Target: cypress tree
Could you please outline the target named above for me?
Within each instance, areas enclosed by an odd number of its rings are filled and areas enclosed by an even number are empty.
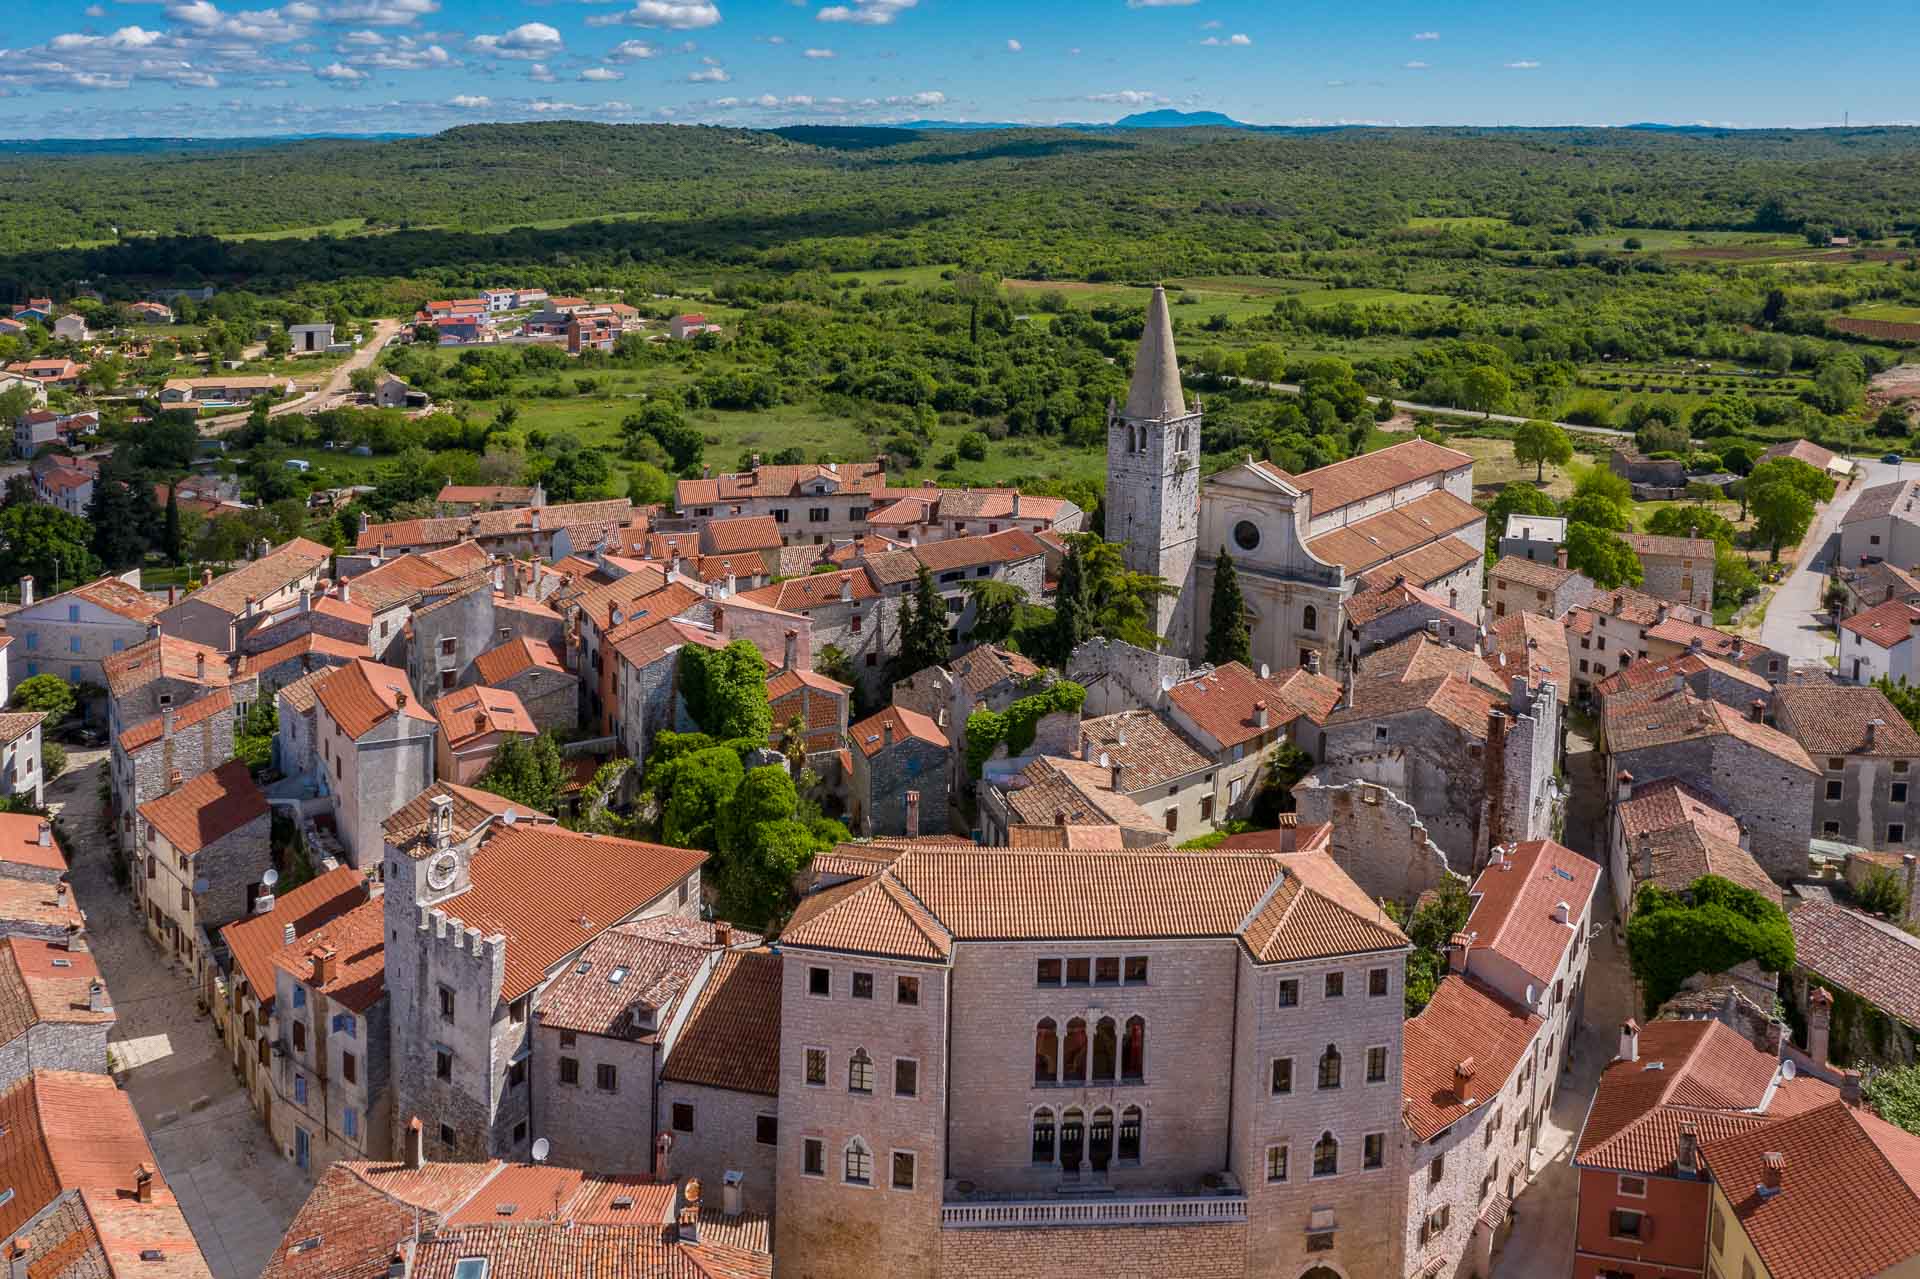
[[[1084,572],[1080,549],[1077,545],[1070,548],[1064,559],[1056,594],[1055,613],[1050,639],[1054,664],[1064,667],[1075,648],[1091,636],[1094,609]]]
[[[173,565],[178,566],[182,561],[182,537],[176,487],[170,484],[165,511],[164,538],[164,550]]]
[[[1245,604],[1231,556],[1222,547],[1217,558],[1210,605],[1209,627],[1205,647],[1207,661],[1217,666],[1236,661],[1251,666],[1250,636],[1245,617]]]
[[[896,667],[901,676],[909,676],[929,666],[944,664],[950,653],[948,638],[945,603],[937,588],[930,570],[922,564],[917,577],[914,592],[902,606],[900,614],[900,646]]]

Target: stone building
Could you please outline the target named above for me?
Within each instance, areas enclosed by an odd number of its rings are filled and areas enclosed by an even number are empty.
[[[1149,848],[1166,845],[1168,833],[1161,818],[1149,812],[1118,788],[1127,785],[1124,768],[1071,756],[1043,753],[990,762],[984,769],[978,792],[980,840],[991,845]],[[1054,840],[1021,844],[1018,832],[1035,827],[1079,833],[1085,828],[1102,828],[1093,841]]]
[[[1038,602],[1045,593],[1046,550],[1033,534],[1017,527],[990,534],[953,537],[917,545],[908,553],[932,574],[948,615],[950,634],[957,643],[971,634],[977,619],[977,606],[967,590],[969,583],[988,580],[1002,582],[1024,591],[1026,600]]]
[[[1564,565],[1564,546],[1567,520],[1563,517],[1514,513],[1508,515],[1505,529],[1501,532],[1497,553],[1502,558],[1511,556],[1538,563]]]
[[[40,712],[0,712],[0,794],[20,797],[37,807],[43,803],[46,778],[43,766],[42,726],[47,714]]]
[[[438,517],[374,524],[364,521],[354,548],[363,557],[377,553],[385,557],[430,552],[473,541],[487,554],[528,555],[551,562],[577,552],[587,552],[631,521],[634,512],[629,498],[474,512],[462,517]]]
[[[155,633],[148,639],[111,656],[102,663],[109,696],[108,730],[114,735],[220,689],[228,689],[237,706],[252,700],[245,680],[235,687],[226,653],[187,640]]]
[[[1839,669],[1841,676],[1857,684],[1868,684],[1883,678],[1895,682],[1913,682],[1920,677],[1920,662],[1915,659],[1920,647],[1913,639],[1920,630],[1920,607],[1896,598],[1840,620]]]
[[[414,608],[463,585],[465,579],[488,568],[489,555],[473,542],[464,542],[416,555],[373,556],[363,570],[348,576],[355,566],[351,557],[340,557],[341,585],[338,589],[340,598],[366,606],[371,616],[368,644],[375,659],[390,665],[405,665],[405,628]]]
[[[169,791],[174,777],[194,776],[216,768],[234,758],[237,721],[229,690],[220,688],[177,709],[169,706],[157,715],[128,727],[114,739],[109,768],[114,808],[122,841],[134,850],[145,845],[148,831],[139,813],[141,806]]]
[[[604,652],[612,671],[609,707],[611,712],[606,727],[632,759],[645,759],[655,737],[663,731],[688,731],[694,727],[680,694],[678,678],[681,651],[690,644],[708,648],[725,647],[722,636],[696,623],[669,618],[653,622],[643,617],[630,629],[618,630]]]
[[[1686,652],[1674,657],[1643,657],[1593,684],[1594,699],[1602,705],[1610,698],[1623,694],[1643,694],[1659,688],[1684,688],[1700,699],[1718,702],[1739,714],[1751,716],[1756,705],[1764,708],[1776,690],[1767,680],[1738,665],[1698,652]]]
[[[1916,485],[1919,481],[1904,479],[1866,488],[1859,493],[1840,522],[1840,552],[1838,561],[1852,567],[1883,559],[1905,569],[1920,564],[1920,514],[1916,513]]]
[[[350,585],[342,583],[348,592],[348,598],[341,598],[337,588],[319,591],[303,588],[292,602],[265,610],[261,619],[238,640],[238,652],[253,658],[284,648],[306,636],[325,637],[351,649],[356,656],[369,656],[372,612],[363,602],[352,599]]]
[[[1565,548],[1560,548],[1553,560],[1541,561],[1503,554],[1488,573],[1488,605],[1491,619],[1501,619],[1521,613],[1533,613],[1557,620],[1592,596],[1596,588],[1590,578],[1567,568]]]
[[[416,699],[430,708],[439,698],[473,681],[471,668],[476,658],[513,637],[510,630],[496,625],[493,591],[487,578],[480,576],[467,580],[461,588],[415,607],[407,624],[407,669]]]
[[[337,832],[354,866],[367,867],[378,857],[380,824],[435,780],[437,719],[411,696],[405,672],[361,660],[331,673],[317,685],[313,735],[318,747],[316,783],[332,796]]]
[[[21,680],[43,674],[57,675],[73,684],[106,684],[105,660],[144,641],[160,610],[135,582],[107,576],[49,597],[36,599],[34,579],[30,576],[20,579],[20,607],[6,616],[7,633],[15,639],[7,664],[8,696]]]
[[[8,1088],[39,1069],[108,1074],[110,1067],[108,1044],[117,1016],[98,965],[82,932],[74,931],[62,943],[14,936],[0,942],[0,993],[8,1013],[0,1022],[0,1089]]]
[[[419,1117],[434,1148],[452,1158],[527,1157],[532,1144],[531,1016],[542,990],[604,930],[629,920],[662,914],[697,919],[705,853],[559,829],[541,815],[521,812],[497,798],[442,785],[411,801],[386,821],[385,891],[387,980],[393,1025],[395,1124]]]
[[[317,1177],[336,1159],[376,1159],[388,1157],[391,1147],[391,1032],[385,980],[383,904],[376,896],[318,926],[274,955],[274,1018],[278,1029],[272,1074],[271,1130],[276,1145],[306,1174]]]
[[[206,579],[199,588],[158,615],[164,633],[225,652],[236,651],[241,637],[275,613],[301,602],[302,592],[315,593],[326,573],[332,553],[330,548],[304,538],[295,538],[268,550],[263,540],[254,559],[224,575]]]
[[[682,517],[695,522],[742,516],[771,516],[782,529],[783,541],[820,543],[866,534],[869,513],[889,500],[883,458],[870,462],[754,466],[750,471],[677,481],[675,507]]]
[[[544,641],[519,636],[477,656],[472,667],[478,682],[516,695],[539,731],[570,732],[579,725],[579,682],[561,661],[553,647]]]
[[[1644,574],[1641,589],[1654,597],[1671,601],[1705,612],[1712,611],[1717,547],[1711,539],[1671,537],[1640,533],[1625,533],[1620,536],[1639,558]]]
[[[1609,696],[1602,711],[1600,733],[1606,777],[1628,772],[1640,783],[1670,777],[1686,780],[1717,799],[1749,834],[1753,858],[1777,881],[1805,875],[1818,770],[1799,743],[1785,733],[1713,701],[1701,699],[1688,690],[1656,686]]]
[[[1915,1035],[1920,1032],[1920,940],[1896,923],[1828,900],[1800,900],[1788,913],[1795,945],[1794,966],[1780,994],[1794,1007],[1807,1027],[1807,1053],[1820,1067],[1832,1062],[1904,1067],[1916,1063]],[[1847,998],[1847,1017],[1839,1020],[1832,1015],[1836,993]]]
[[[945,784],[952,749],[944,731],[928,717],[901,707],[890,706],[848,728],[852,766],[848,789],[850,826],[863,835],[916,835],[922,830],[944,833],[949,826]]]
[[[1880,689],[1807,684],[1782,686],[1774,692],[1773,711],[1776,726],[1797,741],[1823,773],[1813,810],[1813,834],[1871,849],[1903,849],[1920,839],[1920,795],[1915,795],[1915,766],[1920,763],[1920,737]]]
[[[332,676],[333,668],[322,668],[280,688],[275,694],[277,728],[273,748],[274,764],[283,776],[306,778],[317,782],[320,776],[316,716],[319,684]]]
[[[810,1276],[1046,1275],[1064,1254],[1096,1272],[1203,1276],[1399,1273],[1406,1148],[1399,1138],[1404,936],[1324,853],[1029,852],[992,848],[907,851],[877,875],[808,898],[782,934],[778,1211],[782,1268]],[[1193,1079],[1222,1077],[1226,1087],[1193,1088]]]
[[[1787,678],[1790,663],[1786,655],[1744,637],[1669,615],[1648,628],[1643,636],[1644,654],[1650,658],[1676,657],[1684,653],[1696,653],[1728,662],[1764,679],[1770,684],[1779,684]]]
[[[210,979],[205,964],[218,928],[250,914],[263,872],[271,866],[268,803],[242,763],[234,760],[184,781],[139,809],[148,834],[136,859],[135,894],[150,936],[190,969],[198,986]]]
[[[862,565],[845,570],[791,579],[738,594],[740,602],[810,619],[809,653],[817,655],[828,645],[838,648],[850,662],[857,680],[870,696],[883,692],[887,663],[899,650],[899,597],[889,597],[876,582],[868,566]]]
[[[1649,653],[1649,632],[1672,619],[1710,628],[1712,618],[1708,613],[1627,588],[1596,592],[1565,616],[1571,654],[1575,660],[1574,687],[1576,697],[1585,699],[1595,681]]]
[[[1359,591],[1347,600],[1343,613],[1345,625],[1340,654],[1342,668],[1354,669],[1363,655],[1387,646],[1421,631],[1444,643],[1472,651],[1478,648],[1481,634],[1477,622],[1464,611],[1456,590],[1450,599],[1412,585],[1402,576],[1384,587]],[[1477,615],[1478,599],[1467,603],[1464,607]]]
[[[1631,448],[1614,448],[1609,456],[1609,470],[1627,480],[1632,487],[1635,501],[1674,500],[1684,496],[1687,479],[1685,463],[1679,459],[1664,459],[1647,456]]]
[[[1151,711],[1137,710],[1081,720],[1081,762],[1106,766],[1119,781],[1112,788],[1164,823],[1166,843],[1177,844],[1215,831],[1225,819],[1216,820],[1215,813],[1221,809],[1216,776],[1219,766],[1212,757],[1202,753],[1165,719]]]
[[[368,645],[310,632],[299,636],[273,648],[241,657],[236,664],[236,672],[253,683],[259,695],[270,697],[279,689],[319,670],[333,669],[368,656]]]
[[[510,738],[530,738],[539,730],[514,693],[481,685],[469,685],[441,697],[434,707],[439,729],[435,742],[436,775],[440,780],[472,785],[485,773],[499,747]]]
[[[1639,889],[1649,882],[1674,893],[1683,891],[1704,874],[1718,875],[1780,903],[1783,895],[1747,849],[1748,834],[1737,819],[1720,805],[1716,798],[1688,780],[1670,777],[1638,783],[1629,772],[1615,778],[1615,796],[1609,843],[1609,866],[1616,913],[1623,924],[1629,917]]]
[[[1293,819],[1296,844],[1308,839],[1307,831],[1325,829],[1324,846],[1340,867],[1372,898],[1410,903],[1450,882],[1466,885],[1466,874],[1454,867],[1452,857],[1431,839],[1417,811],[1387,788],[1364,780],[1330,785],[1310,774],[1294,787],[1295,813],[1282,815]],[[1463,850],[1460,866],[1468,870]]]
[[[802,725],[807,752],[811,755],[840,750],[848,737],[852,688],[813,671],[786,666],[766,682],[775,738],[781,740],[795,719]],[[911,705],[903,705],[931,719],[945,733],[946,699],[928,699],[932,709]],[[932,667],[929,672],[940,672],[942,668]],[[944,791],[945,778],[938,783]]]
[[[1131,709],[1165,710],[1169,704],[1168,694],[1175,684],[1192,674],[1192,664],[1184,657],[1103,638],[1093,638],[1080,645],[1071,654],[1065,668],[1066,676],[1086,689],[1085,715],[1098,716]]]

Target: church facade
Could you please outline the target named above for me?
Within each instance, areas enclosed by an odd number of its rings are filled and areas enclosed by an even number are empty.
[[[1344,602],[1356,592],[1387,587],[1400,579],[1456,601],[1458,610],[1477,617],[1482,599],[1486,518],[1472,503],[1472,459],[1467,454],[1418,438],[1298,475],[1254,459],[1199,480],[1202,405],[1187,406],[1181,386],[1165,292],[1154,290],[1125,406],[1109,413],[1105,537],[1122,545],[1129,568],[1162,577],[1180,591],[1157,602],[1157,621],[1168,651],[1199,659],[1204,649],[1208,610],[1220,554],[1231,555],[1246,605],[1254,664],[1280,670],[1302,667],[1332,670],[1338,661]]]

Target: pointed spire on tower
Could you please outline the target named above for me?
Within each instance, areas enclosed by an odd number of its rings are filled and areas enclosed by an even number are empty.
[[[1139,420],[1164,420],[1186,416],[1169,310],[1163,286],[1155,285],[1149,304],[1123,417]]]

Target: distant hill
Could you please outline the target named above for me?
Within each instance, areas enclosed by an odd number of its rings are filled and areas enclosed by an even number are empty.
[[[1185,112],[1173,109],[1159,109],[1151,111],[1129,114],[1114,122],[1114,128],[1166,128],[1211,127],[1244,128],[1252,127],[1221,113],[1210,111]]]
[[[226,151],[273,147],[302,141],[342,141],[385,142],[421,136],[407,133],[349,134],[311,133],[285,135],[199,138],[187,137],[133,137],[98,139],[61,138],[31,139],[0,139],[0,155],[45,154],[95,154],[134,155],[189,151]]]

